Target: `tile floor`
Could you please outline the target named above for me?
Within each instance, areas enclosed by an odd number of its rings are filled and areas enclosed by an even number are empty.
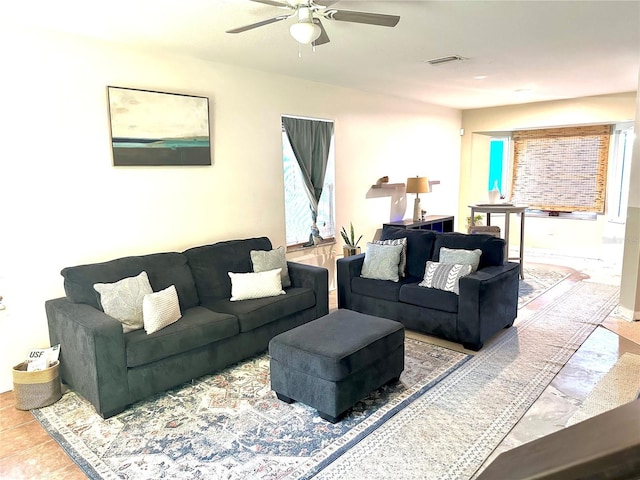
[[[562,428],[596,384],[624,352],[640,354],[640,322],[630,323],[617,317],[614,312],[603,325],[598,327],[564,367],[500,445],[487,464],[500,452],[511,448]],[[0,478],[16,480],[27,479],[75,479],[86,478],[82,472],[47,433],[41,427],[30,413],[16,410],[12,391],[0,394]],[[609,258],[597,259],[571,258],[528,252],[525,261],[566,266],[572,273],[570,277],[523,308],[518,315],[522,317],[532,314],[565,292],[573,283],[582,280],[619,284],[619,264]],[[331,296],[330,306],[336,308],[335,294]]]
[[[564,428],[571,417],[577,410],[595,386],[613,366],[623,354],[627,352],[640,355],[640,322],[630,322],[620,317],[614,310],[602,324],[598,326],[572,357],[484,464],[483,469],[502,452]],[[618,248],[611,248],[596,259],[559,256],[542,252],[534,252],[527,257],[527,261],[552,265],[561,265],[573,271],[569,278],[523,308],[519,313],[519,319],[534,313],[544,305],[561,295],[574,283],[581,280],[614,285],[620,285],[621,253]],[[640,383],[634,389],[640,392]]]

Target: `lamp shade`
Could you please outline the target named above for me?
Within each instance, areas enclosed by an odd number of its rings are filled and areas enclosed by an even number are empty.
[[[429,182],[428,177],[415,177],[411,177],[407,179],[406,193],[417,193],[415,194],[424,193],[430,193],[430,186]]]
[[[304,44],[308,44],[312,42],[318,38],[321,34],[321,30],[319,26],[314,23],[307,21],[300,21],[295,23],[290,26],[290,33],[293,38],[300,43]]]

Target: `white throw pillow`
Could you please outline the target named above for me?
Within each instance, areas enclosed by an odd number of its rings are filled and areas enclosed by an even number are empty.
[[[143,301],[143,318],[144,328],[147,334],[153,333],[177,321],[181,318],[181,314],[177,292],[175,286],[171,285],[165,289],[158,292],[145,295]]]
[[[238,273],[228,272],[232,284],[230,301],[234,301],[259,298],[269,297],[286,294],[282,289],[281,273],[281,269],[277,268],[269,271],[248,273]]]
[[[250,255],[254,272],[262,272],[272,270],[278,268],[282,268],[281,273],[282,287],[289,287],[291,284],[284,247],[281,246],[270,251],[260,250],[251,250]]]
[[[400,255],[403,247],[401,244],[395,245],[386,245],[368,242],[361,274],[361,277],[372,279],[399,281],[399,271]]]
[[[142,309],[144,296],[153,292],[152,288],[148,279],[147,273],[144,271],[134,277],[128,277],[113,283],[97,283],[93,285],[94,289],[99,293],[101,305],[105,313],[122,323],[124,333],[143,328],[143,314]]]
[[[473,250],[457,249],[451,249],[444,247],[440,247],[439,260],[440,263],[457,264],[467,264],[472,266],[472,272],[476,271],[478,267],[482,250],[478,249]]]
[[[422,287],[434,288],[454,293],[459,296],[459,278],[470,274],[472,269],[471,265],[439,263],[437,262],[427,261],[426,264],[424,279],[418,285]]]

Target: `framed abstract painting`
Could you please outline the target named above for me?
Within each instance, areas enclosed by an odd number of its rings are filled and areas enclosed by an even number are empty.
[[[161,166],[192,165],[211,165],[210,130],[208,97],[203,97],[108,86],[108,98],[113,161],[114,166]]]

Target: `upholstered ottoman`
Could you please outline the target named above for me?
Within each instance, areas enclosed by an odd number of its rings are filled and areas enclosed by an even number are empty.
[[[399,322],[341,309],[276,336],[269,342],[271,386],[280,400],[290,403],[296,400],[315,408],[323,419],[336,423],[343,413],[374,390],[391,381],[396,381],[404,368],[404,326]]]

